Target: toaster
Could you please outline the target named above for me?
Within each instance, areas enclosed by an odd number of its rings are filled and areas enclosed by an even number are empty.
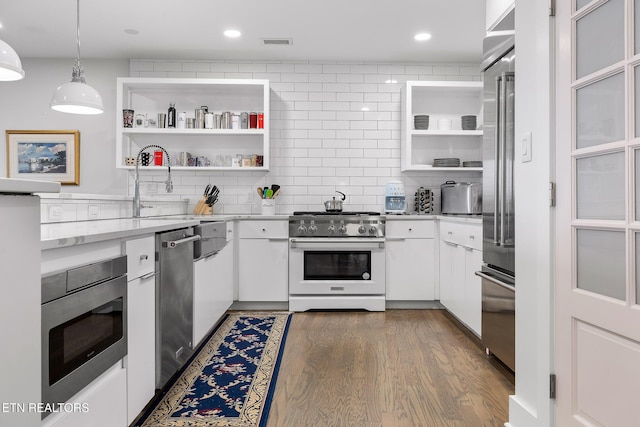
[[[441,214],[466,215],[478,215],[482,213],[482,183],[475,183],[447,181],[439,187],[441,187]]]

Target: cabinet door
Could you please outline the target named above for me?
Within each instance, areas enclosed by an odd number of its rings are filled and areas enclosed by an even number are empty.
[[[194,298],[193,347],[195,348],[224,314],[231,305],[233,301],[233,247],[226,246],[223,250],[214,255],[207,258],[201,259],[194,263]]]
[[[239,262],[238,273],[239,301],[288,302],[288,240],[270,239],[238,239],[239,246],[238,250]]]
[[[433,300],[435,292],[435,267],[434,263],[435,257],[434,239],[406,239],[395,241],[387,241],[386,246],[386,300]]]
[[[127,321],[128,346],[127,363],[127,398],[128,402],[127,415],[128,424],[134,420],[155,394],[155,275],[151,274],[147,276],[129,281],[127,291],[128,304]]]
[[[482,263],[482,251],[477,250],[470,248],[465,248],[465,266],[466,270],[465,291],[465,316],[463,320],[473,331],[476,335],[481,336],[481,319],[482,303],[481,281],[480,277],[476,276],[475,272],[480,270]]]
[[[197,260],[194,264],[193,323],[193,335],[192,348],[196,348],[214,322],[212,310],[215,304],[215,282],[213,264],[214,256]]]
[[[119,362],[75,396],[67,403],[76,404],[80,410],[49,415],[42,423],[42,427],[125,427],[129,425],[127,421],[126,390],[127,375],[124,369],[122,369]]]
[[[465,277],[466,273],[465,266],[465,248],[455,243],[447,242],[441,242],[441,254],[440,258],[441,262],[441,277],[440,300],[443,305],[454,315],[459,319],[463,321],[465,309]]]

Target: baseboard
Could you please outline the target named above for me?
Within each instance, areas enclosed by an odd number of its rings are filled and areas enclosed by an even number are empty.
[[[444,306],[438,301],[410,301],[406,300],[398,301],[391,301],[387,300],[385,304],[386,309],[444,309]]]
[[[254,302],[250,301],[234,301],[229,310],[289,310],[289,306],[288,302],[262,302],[258,301]]]

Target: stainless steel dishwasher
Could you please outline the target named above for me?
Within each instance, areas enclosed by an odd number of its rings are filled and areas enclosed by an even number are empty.
[[[192,354],[193,296],[194,273],[193,269],[194,249],[194,242],[199,240],[200,236],[194,233],[194,229],[190,227],[182,229],[156,234],[156,340],[156,388],[161,389],[179,368],[180,369]]]

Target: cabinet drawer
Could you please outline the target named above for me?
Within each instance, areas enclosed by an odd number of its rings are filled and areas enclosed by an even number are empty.
[[[445,241],[454,243],[478,250],[482,250],[482,224],[448,222],[440,221],[440,239]]]
[[[414,221],[408,220],[387,220],[385,227],[385,234],[387,238],[402,238],[406,239],[419,238],[434,238],[435,234],[435,230],[434,221],[430,220],[418,220]]]
[[[125,250],[127,258],[128,281],[145,275],[154,272],[155,268],[155,240],[154,236],[145,237],[133,240],[129,240],[125,242]]]
[[[239,239],[252,238],[283,239],[288,239],[288,220],[245,220],[238,223],[238,235]]]

